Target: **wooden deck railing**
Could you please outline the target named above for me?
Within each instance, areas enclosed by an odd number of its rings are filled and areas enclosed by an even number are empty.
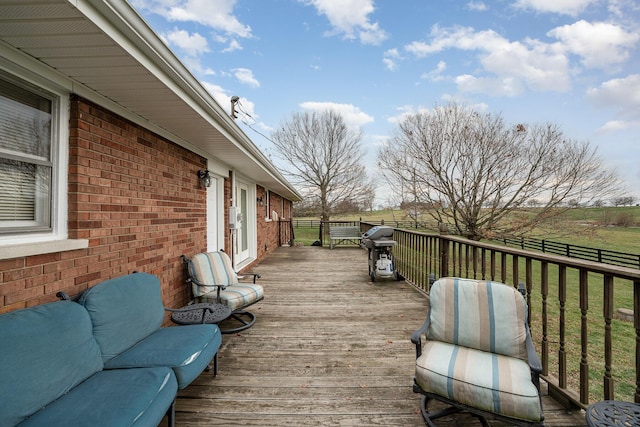
[[[427,292],[432,278],[456,276],[500,281],[517,287],[522,282],[526,288],[532,334],[543,364],[543,377],[549,385],[550,395],[568,406],[586,407],[591,402],[604,399],[630,400],[640,403],[640,270],[472,241],[454,236],[429,234],[396,229],[393,235],[398,244],[393,248],[395,267],[410,283]],[[620,320],[615,309],[633,311],[632,321]],[[364,231],[374,224],[363,224]]]

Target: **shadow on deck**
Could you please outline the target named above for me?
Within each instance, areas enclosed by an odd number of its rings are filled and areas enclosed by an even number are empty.
[[[421,292],[405,282],[388,281],[370,282],[367,272],[367,256],[365,251],[355,248],[284,247],[278,249],[254,269],[262,274],[260,282],[265,287],[265,299],[250,308],[259,318],[253,327],[236,335],[224,335],[220,354],[220,371],[217,378],[204,372],[190,387],[180,392],[176,405],[176,425],[275,426],[374,426],[425,426],[419,411],[420,396],[412,392],[415,352],[409,335],[422,324],[426,312],[426,298]],[[586,426],[582,411],[569,412],[545,395],[543,402],[547,426]],[[439,420],[438,426],[474,426],[481,424],[465,414]]]

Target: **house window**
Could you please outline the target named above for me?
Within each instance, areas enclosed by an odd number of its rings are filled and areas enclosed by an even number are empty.
[[[0,73],[0,235],[19,234],[51,231],[53,227],[52,216],[52,209],[54,197],[53,131],[56,97],[20,81]]]

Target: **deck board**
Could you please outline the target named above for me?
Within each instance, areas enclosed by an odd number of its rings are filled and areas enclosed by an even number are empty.
[[[366,252],[357,248],[286,247],[277,249],[254,269],[263,275],[259,282],[265,287],[265,299],[250,308],[259,318],[252,328],[235,335],[224,335],[219,355],[220,366],[217,378],[205,372],[195,382],[180,393],[176,403],[176,426],[205,426],[425,426],[419,411],[420,396],[411,391],[416,351],[410,341],[410,334],[422,324],[426,311],[425,295],[405,282],[383,281],[372,283],[368,277]],[[547,426],[586,426],[581,411],[568,412],[545,395],[543,402]],[[476,426],[480,423],[465,414],[439,420],[439,426]],[[492,421],[493,426],[503,425]]]

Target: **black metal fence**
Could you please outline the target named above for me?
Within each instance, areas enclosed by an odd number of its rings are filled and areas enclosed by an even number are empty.
[[[493,240],[499,242],[507,246],[517,247],[523,249],[540,251],[540,252],[570,257],[584,260],[600,262],[619,266],[635,268],[640,268],[640,254],[633,254],[604,249],[581,246],[556,242],[543,239],[527,238],[502,238]]]

